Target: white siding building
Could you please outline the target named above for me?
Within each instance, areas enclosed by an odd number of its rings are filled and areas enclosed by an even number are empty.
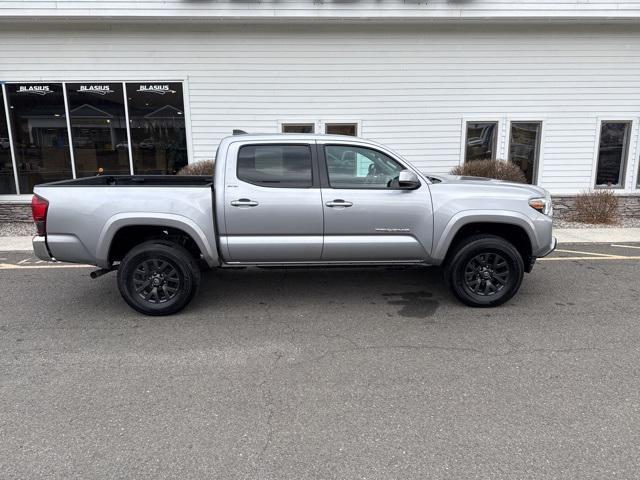
[[[0,80],[3,84],[0,111],[0,200],[26,200],[34,182],[94,174],[99,167],[114,173],[171,173],[184,163],[213,158],[219,140],[236,128],[255,133],[298,129],[350,133],[386,143],[427,173],[446,173],[463,161],[489,157],[520,163],[530,180],[558,195],[569,195],[601,185],[613,187],[622,194],[639,194],[640,57],[640,0],[431,0],[427,1],[369,0],[166,1],[26,0],[0,2]],[[152,91],[157,86],[171,92]]]

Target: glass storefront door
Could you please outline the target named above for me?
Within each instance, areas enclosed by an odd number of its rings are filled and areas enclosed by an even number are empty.
[[[65,113],[63,86],[59,83],[25,83],[23,84],[7,84],[6,86],[19,182],[21,193],[32,193],[34,185],[42,183],[72,178],[72,172]]]
[[[0,88],[0,194],[16,194],[16,188],[13,167],[8,129],[4,107],[4,101],[3,90]]]
[[[130,168],[123,88],[122,83],[67,83],[66,88],[71,128],[76,174],[78,178],[96,175],[101,168],[106,174],[121,175],[126,175],[130,174]]]
[[[127,83],[126,87],[129,115],[134,168],[134,174],[174,174],[187,164],[187,152],[182,83]]]

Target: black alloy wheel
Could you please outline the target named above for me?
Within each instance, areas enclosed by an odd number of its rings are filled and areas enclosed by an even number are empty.
[[[493,307],[501,305],[511,299],[520,288],[524,275],[524,264],[522,256],[515,246],[502,237],[488,234],[478,234],[468,238],[454,247],[445,266],[445,279],[456,297],[466,304],[475,307]]]
[[[503,290],[508,285],[510,270],[507,262],[499,253],[482,253],[472,258],[466,265],[464,275],[464,285],[472,294],[483,296],[492,296]]]
[[[177,269],[171,262],[160,259],[145,259],[134,269],[133,284],[134,288],[139,297],[143,300],[153,304],[159,304],[164,303],[172,299],[177,295],[181,283],[179,274]]]
[[[200,280],[200,270],[195,257],[179,244],[170,241],[152,240],[134,247],[123,259],[118,267],[118,287],[123,298],[131,307],[140,312],[149,315],[167,315],[178,312],[188,304],[196,293]]]

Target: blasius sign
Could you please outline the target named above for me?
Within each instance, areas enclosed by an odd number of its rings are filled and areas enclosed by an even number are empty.
[[[114,92],[109,85],[80,85],[77,91],[79,93],[90,93],[103,96]]]
[[[136,92],[147,93],[152,93],[160,95],[164,95],[168,93],[175,94],[176,90],[170,89],[169,85],[165,84],[140,84]]]
[[[54,92],[50,89],[49,85],[19,85],[16,93],[25,94],[31,94],[43,96]]]

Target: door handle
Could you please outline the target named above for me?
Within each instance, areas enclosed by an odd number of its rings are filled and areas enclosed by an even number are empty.
[[[249,199],[243,198],[236,200],[230,202],[231,205],[235,207],[254,207],[259,205],[258,201],[253,201]]]
[[[350,202],[340,199],[335,199],[335,200],[327,202],[326,201],[326,206],[331,207],[351,207],[354,203]]]

